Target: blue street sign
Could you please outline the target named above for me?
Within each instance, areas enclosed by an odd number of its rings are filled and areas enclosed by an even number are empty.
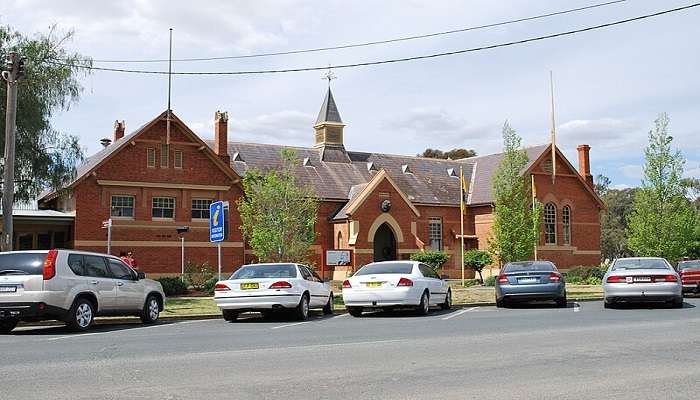
[[[209,232],[210,230],[210,242],[220,242],[224,241],[226,232],[225,225],[225,216],[224,201],[218,201],[214,202],[210,205]]]

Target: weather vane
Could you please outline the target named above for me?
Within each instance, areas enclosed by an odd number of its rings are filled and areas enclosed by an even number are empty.
[[[326,79],[328,82],[328,86],[330,87],[331,80],[336,79],[337,79],[337,77],[332,71],[332,69],[330,65],[328,67],[328,71],[323,75],[322,79]]]

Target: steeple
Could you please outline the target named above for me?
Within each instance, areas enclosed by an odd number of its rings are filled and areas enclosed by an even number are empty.
[[[316,125],[326,122],[330,122],[342,124],[342,120],[334,100],[330,87],[329,86],[326,96],[322,105],[316,121]]]
[[[329,85],[328,89],[314,126],[315,132],[315,147],[321,150],[321,160],[327,162],[351,162],[345,150],[343,142],[343,132],[344,126],[338,110]]]

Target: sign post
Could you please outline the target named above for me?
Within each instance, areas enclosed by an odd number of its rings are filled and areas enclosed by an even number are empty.
[[[210,234],[210,242],[217,243],[218,279],[221,280],[222,264],[221,244],[226,238],[228,231],[226,228],[228,212],[227,213],[228,202],[219,201],[211,203],[210,208],[209,228]]]
[[[107,254],[111,254],[111,238],[112,224],[112,220],[110,217],[108,220],[104,221],[103,220],[102,227],[107,229]]]

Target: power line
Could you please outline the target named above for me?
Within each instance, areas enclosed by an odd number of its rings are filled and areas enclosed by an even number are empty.
[[[584,28],[514,41],[459,50],[409,57],[374,61],[334,65],[266,70],[234,71],[204,71],[172,72],[173,75],[247,75],[314,71],[332,69],[340,69],[397,63],[427,59],[474,52],[499,48],[534,42],[596,30],[677,12],[700,6],[700,2],[689,5],[653,13]],[[47,61],[53,64],[99,71],[130,73],[167,75],[169,71],[138,70],[89,66],[85,65],[63,63],[56,61]]]
[[[570,9],[500,22],[476,26],[418,35],[375,41],[334,46],[295,50],[243,55],[212,57],[172,59],[173,62],[185,62],[208,61],[254,58],[307,53],[328,51],[361,47],[393,43],[453,34],[501,26],[545,18],[583,11],[625,2],[628,0],[615,0],[606,2]],[[92,60],[97,63],[149,63],[168,62],[168,59],[138,59],[134,60],[104,59]]]

